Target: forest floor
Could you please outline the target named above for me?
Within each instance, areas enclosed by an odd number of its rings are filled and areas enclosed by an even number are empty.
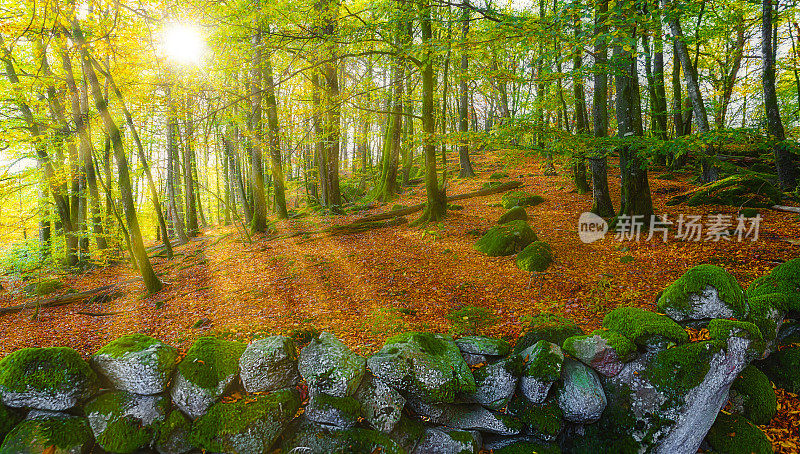
[[[617,242],[612,231],[602,240],[586,245],[578,239],[578,217],[591,206],[591,194],[576,194],[567,170],[559,167],[557,176],[544,176],[543,161],[514,150],[501,150],[474,156],[478,177],[466,180],[450,178],[447,190],[450,195],[478,190],[493,172],[506,170],[510,179],[524,182],[523,189],[546,198],[544,203],[527,209],[529,222],[539,238],[552,246],[556,261],[546,272],[533,274],[518,270],[513,257],[487,257],[472,248],[477,237],[471,231],[481,231],[495,224],[504,209],[499,206],[500,194],[458,201],[463,209],[451,211],[443,222],[419,227],[403,225],[344,235],[300,235],[293,238],[269,240],[268,236],[254,237],[254,243],[246,243],[231,226],[204,229],[202,236],[176,249],[180,254],[174,259],[154,258],[154,267],[168,286],[156,295],[146,296],[143,285],[129,264],[123,263],[77,275],[58,276],[71,288],[80,291],[131,279],[119,287],[125,294],[106,303],[78,303],[54,308],[32,309],[0,316],[0,357],[22,347],[68,345],[88,355],[119,335],[138,331],[169,342],[185,351],[195,338],[212,333],[242,340],[312,327],[333,332],[361,355],[376,351],[388,336],[407,330],[447,332],[454,329],[447,315],[464,306],[484,307],[496,316],[496,322],[479,327],[482,335],[517,336],[525,318],[547,310],[566,316],[588,330],[598,327],[605,313],[621,305],[632,305],[654,310],[658,292],[690,268],[701,263],[717,264],[732,273],[743,287],[786,260],[800,256],[799,215],[763,209],[758,241],[676,241],[673,234],[668,241]],[[657,168],[649,170],[655,211],[674,220],[679,215],[737,214],[735,207],[710,207],[664,206],[669,197],[692,188],[690,173],[674,173],[674,179],[659,179],[667,171]],[[799,451],[800,401],[796,395],[780,392],[781,412],[766,429],[778,453]],[[409,188],[398,199],[372,210],[345,216],[313,216],[276,223],[279,232],[314,231],[349,222],[365,215],[388,211],[395,203],[410,205],[424,201],[424,187]],[[22,283],[0,275],[4,291],[0,296],[0,307],[28,301],[20,298]],[[619,167],[612,165],[609,174],[613,201],[619,202]]]

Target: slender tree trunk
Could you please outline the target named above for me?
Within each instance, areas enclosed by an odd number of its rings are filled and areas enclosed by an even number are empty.
[[[470,14],[469,5],[469,0],[462,0],[462,36],[461,59],[459,79],[459,101],[458,110],[459,118],[458,123],[461,136],[459,143],[459,161],[460,167],[459,178],[470,178],[475,176],[469,156],[469,143],[467,139],[468,131],[468,113],[469,99],[468,82],[469,56],[467,44],[468,38]]]
[[[594,75],[594,88],[592,108],[593,130],[595,138],[603,138],[608,136],[608,76],[609,72],[607,51],[608,17],[608,6],[609,0],[595,0],[595,17],[594,30],[595,40],[594,53],[595,63],[593,71]],[[609,217],[614,215],[614,210],[610,196],[607,175],[607,160],[605,148],[601,146],[596,149],[594,155],[589,157],[592,169],[592,181],[593,203],[591,211],[602,217]]]
[[[197,236],[199,232],[198,220],[196,204],[195,182],[193,170],[194,152],[194,122],[192,110],[194,108],[193,103],[192,95],[188,94],[185,101],[185,116],[183,142],[183,172],[185,200],[185,210],[186,230],[187,236],[192,237]]]
[[[166,97],[168,103],[167,126],[167,184],[168,208],[170,213],[171,223],[174,231],[180,242],[187,242],[188,240],[183,219],[182,211],[178,208],[181,204],[181,199],[179,177],[179,167],[178,160],[179,154],[176,136],[177,128],[177,124],[175,108],[171,93],[172,89],[168,85]],[[168,236],[164,241],[169,241]]]
[[[267,211],[262,157],[263,135],[262,112],[262,35],[263,31],[261,25],[257,23],[258,19],[254,19],[254,29],[251,41],[252,55],[250,77],[248,84],[250,108],[248,115],[249,119],[248,123],[251,157],[250,187],[253,194],[253,216],[249,226],[253,232],[266,232],[267,224],[266,218]],[[260,2],[256,0],[254,7],[260,8]]]
[[[272,66],[271,55],[269,54],[265,56],[264,67],[264,92],[266,107],[267,121],[271,162],[272,174],[275,190],[274,198],[275,206],[275,211],[279,219],[284,219],[288,218],[285,195],[285,180],[283,172],[280,143],[280,133],[275,92],[275,85]]]
[[[576,40],[573,58],[573,89],[575,108],[576,134],[589,134],[589,128],[588,116],[582,71],[583,61],[581,34],[581,18],[577,15],[573,17],[575,42]],[[583,150],[573,154],[573,167],[572,171],[574,184],[578,193],[583,194],[589,192],[589,188],[587,178],[585,156]]]

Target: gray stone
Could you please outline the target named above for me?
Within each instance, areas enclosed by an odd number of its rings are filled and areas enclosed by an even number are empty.
[[[63,418],[71,416],[67,413],[55,411],[45,410],[31,409],[24,418],[27,420],[37,420],[59,418]]]
[[[607,331],[602,334],[596,334],[573,337],[566,340],[564,346],[564,351],[601,374],[608,377],[614,376],[622,370],[625,362],[629,361],[635,357],[636,351],[635,344],[623,336],[612,331]],[[613,346],[606,337],[613,337],[617,344],[618,349]],[[624,351],[618,351],[619,347]]]
[[[284,440],[280,447],[282,453],[301,454],[351,454],[370,453],[395,454],[405,454],[406,452],[401,446],[384,433],[377,431],[365,429],[340,429],[318,425],[301,416],[286,430]]]
[[[465,336],[455,340],[457,346],[462,353],[467,353],[494,356],[506,356],[510,351],[510,345],[505,341],[501,339],[497,339],[483,336]]]
[[[489,362],[489,357],[484,355],[467,353],[462,352],[462,356],[464,360],[468,366],[472,367],[476,366],[480,364],[485,364]]]
[[[364,375],[366,360],[353,352],[345,345],[330,333],[324,331],[300,352],[299,371],[309,386],[319,392],[338,397],[352,396],[357,389]]]
[[[107,378],[114,388],[136,394],[144,395],[157,394],[165,391],[175,367],[178,356],[176,349],[158,340],[139,334],[135,334],[120,337],[108,344],[90,358],[90,362],[99,373]]]
[[[426,417],[432,423],[464,430],[475,430],[502,435],[516,435],[521,432],[522,424],[517,420],[510,416],[493,412],[477,404],[431,404],[412,399],[407,401],[407,405],[417,414]]]
[[[511,452],[522,453],[561,452],[557,445],[550,440],[543,440],[535,436],[527,435],[520,435],[516,436],[489,436],[484,439],[483,449],[492,452],[507,449]]]
[[[362,382],[355,396],[361,404],[362,414],[369,424],[375,429],[385,433],[390,433],[394,428],[402,416],[402,411],[405,404],[406,400],[398,391],[392,388],[382,381],[367,373]]]
[[[154,443],[154,448],[161,454],[183,454],[194,449],[194,445],[189,439],[191,427],[191,422],[178,410],[173,410],[167,415],[165,422],[160,426],[158,436]]]
[[[144,396],[132,394],[125,391],[114,391],[102,394],[87,404],[84,409],[90,426],[97,442],[104,450],[111,452],[124,452],[131,449],[137,449],[149,445],[158,426],[165,420],[169,401],[164,395],[148,395]]]
[[[240,374],[243,385],[247,392],[260,392],[271,391],[294,386],[299,382],[300,378],[297,366],[298,357],[296,348],[292,339],[284,336],[273,336],[257,340],[249,344],[239,360]]]
[[[472,453],[477,454],[480,450],[482,442],[480,433],[476,431],[466,431],[443,427],[427,427],[424,436],[415,449],[414,454],[463,454]]]
[[[440,402],[453,402],[460,393],[468,394],[475,392],[476,387],[473,375],[450,336],[427,333],[406,333],[391,338],[381,350],[368,359],[367,363],[373,374],[391,386],[412,397],[433,403]]]
[[[182,374],[177,373],[170,394],[173,402],[178,408],[191,418],[195,419],[204,414],[224,393],[228,386],[232,384],[236,377],[236,374],[231,374],[219,380],[216,387],[212,388],[205,388],[195,384],[185,378]]]
[[[487,365],[474,371],[473,374],[475,378],[477,388],[476,392],[469,396],[474,401],[492,410],[499,410],[505,407],[511,399],[517,386],[517,377],[514,376],[509,369],[509,360],[507,359],[491,364]]]
[[[717,289],[711,285],[707,285],[702,291],[695,293],[689,293],[688,300],[689,308],[681,310],[673,307],[665,307],[665,314],[677,322],[682,322],[688,320],[698,320],[718,318],[730,318],[736,316],[734,310],[721,298]]]
[[[91,430],[85,418],[81,418],[69,416],[61,416],[53,418],[40,418],[23,421],[7,434],[0,447],[0,452],[11,454],[82,454],[90,451],[94,445],[94,441]]]
[[[537,404],[544,402],[552,385],[560,376],[564,356],[562,351],[556,344],[542,340],[520,352],[517,357],[524,363],[523,373],[519,380],[519,391],[531,402]]]
[[[564,419],[571,422],[583,424],[593,423],[599,419],[607,404],[606,396],[598,376],[592,369],[577,361],[568,358],[564,360],[562,371],[562,384],[558,390],[558,403],[564,414]]]
[[[308,403],[305,409],[305,415],[311,421],[320,424],[344,429],[353,427],[356,423],[360,415],[361,405],[353,396],[337,397],[312,392]]]

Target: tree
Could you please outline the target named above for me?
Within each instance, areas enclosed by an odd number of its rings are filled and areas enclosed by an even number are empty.
[[[594,31],[595,39],[594,54],[595,60],[594,71],[594,89],[592,110],[594,137],[600,139],[607,137],[608,133],[608,52],[606,38],[608,31],[608,0],[595,0],[595,16]],[[600,146],[595,149],[595,155],[589,157],[592,173],[592,181],[593,203],[591,211],[603,217],[613,216],[614,210],[610,197],[607,175],[607,160],[605,147]]]
[[[470,178],[475,176],[469,156],[469,146],[466,137],[468,130],[468,105],[469,97],[468,82],[469,56],[466,45],[468,39],[470,15],[469,0],[463,0],[461,10],[462,34],[461,63],[460,62],[459,85],[458,121],[459,127],[459,131],[462,137],[459,142],[459,161],[460,167],[459,178]]]

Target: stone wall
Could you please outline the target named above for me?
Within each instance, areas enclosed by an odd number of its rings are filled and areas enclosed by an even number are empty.
[[[371,358],[360,357],[331,334],[323,331],[299,350],[291,338],[275,335],[246,344],[203,336],[180,358],[175,348],[143,334],[126,335],[101,348],[86,361],[70,348],[22,349],[0,360],[0,453],[86,453],[96,445],[108,452],[344,453],[476,453],[482,450],[498,453],[636,453],[696,453],[700,448],[723,452],[771,452],[770,443],[754,424],[766,424],[775,413],[775,395],[769,380],[792,391],[798,391],[797,313],[800,306],[800,259],[783,264],[744,290],[725,270],[705,264],[692,269],[662,292],[654,308],[660,313],[629,307],[618,308],[607,314],[600,330],[585,334],[573,322],[549,313],[534,317],[513,345],[503,340],[477,336],[454,338],[441,334],[414,332],[394,336]],[[719,413],[730,402],[729,412]]]

